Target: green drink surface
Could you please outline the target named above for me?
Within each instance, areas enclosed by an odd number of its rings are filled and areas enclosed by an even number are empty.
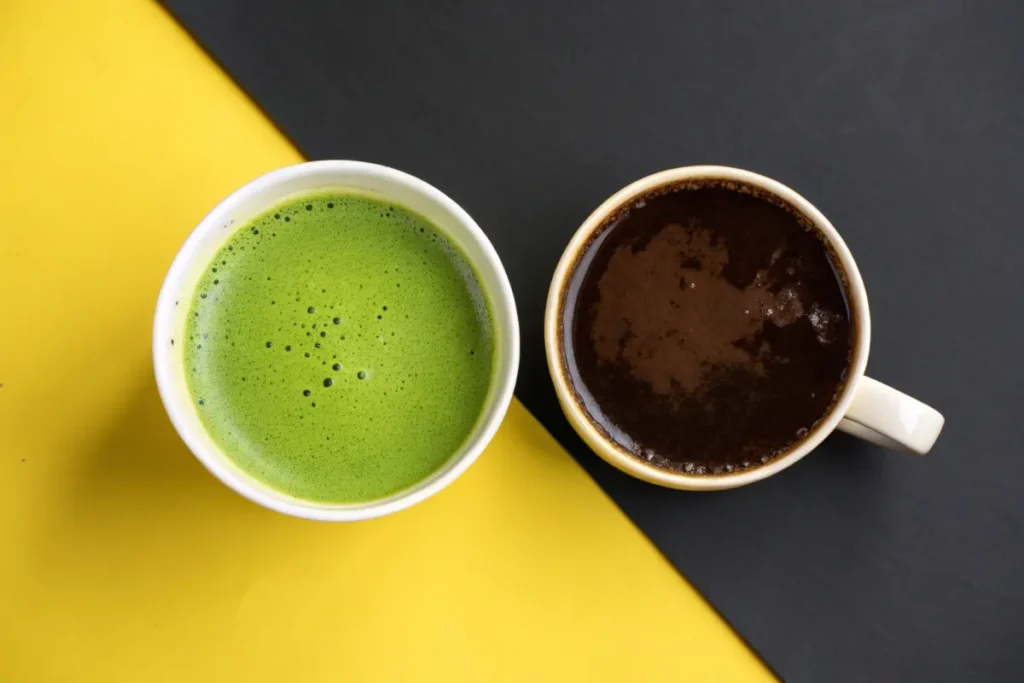
[[[492,379],[496,353],[490,304],[475,272],[459,249],[427,219],[398,205],[355,193],[321,193],[291,199],[241,226],[204,269],[188,312],[183,351],[189,390],[206,430],[225,454],[243,470],[272,487],[297,498],[319,502],[346,503],[378,499],[417,484],[436,472],[462,446],[480,418]]]

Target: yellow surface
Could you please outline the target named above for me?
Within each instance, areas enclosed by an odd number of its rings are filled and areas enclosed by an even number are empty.
[[[771,678],[761,664],[522,407],[516,402],[492,447],[457,484],[421,506],[382,521],[329,526],[287,518],[252,505],[216,482],[182,446],[164,415],[152,379],[149,342],[152,311],[163,273],[188,232],[222,196],[263,171],[300,160],[297,153],[159,7],[134,0],[53,3],[0,1],[0,446],[0,681],[576,681],[759,681]]]

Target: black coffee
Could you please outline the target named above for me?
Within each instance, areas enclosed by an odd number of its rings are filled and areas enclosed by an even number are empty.
[[[758,466],[792,449],[827,414],[843,388],[853,349],[855,324],[846,301],[844,278],[824,239],[806,218],[774,196],[732,182],[704,180],[658,190],[611,216],[584,249],[571,274],[565,296],[562,326],[565,364],[579,401],[594,424],[624,450],[660,468],[696,474],[721,474]]]

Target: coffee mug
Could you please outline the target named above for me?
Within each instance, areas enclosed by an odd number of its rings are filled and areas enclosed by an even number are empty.
[[[939,412],[911,397],[864,375],[870,348],[870,313],[865,288],[851,253],[830,221],[806,199],[782,183],[749,171],[721,166],[690,166],[659,172],[634,182],[607,199],[581,224],[564,252],[553,276],[547,299],[544,332],[548,366],[563,412],[584,441],[603,459],[623,471],[654,484],[684,490],[716,490],[732,488],[762,480],[789,467],[815,449],[835,428],[888,448],[919,454],[928,453],[942,429],[944,418]],[[610,216],[651,192],[683,182],[713,180],[756,188],[789,206],[823,236],[846,276],[848,306],[857,323],[845,385],[827,413],[805,437],[790,450],[757,467],[718,474],[695,474],[658,468],[613,442],[588,418],[570,378],[565,357],[566,332],[562,326],[567,287],[580,256]]]
[[[494,248],[474,220],[449,197],[420,179],[388,167],[355,161],[316,161],[279,169],[250,182],[221,202],[192,232],[172,263],[159,296],[155,316],[153,343],[154,368],[160,395],[172,423],[190,450],[216,477],[243,496],[263,506],[290,515],[324,521],[352,521],[377,517],[404,509],[427,498],[449,485],[475,461],[494,435],[510,404],[519,363],[519,334],[516,307],[508,278]],[[349,504],[327,504],[298,499],[272,488],[239,468],[218,446],[204,428],[186,384],[182,344],[174,345],[170,340],[183,337],[187,307],[176,304],[191,301],[200,277],[215,253],[234,235],[236,226],[294,196],[322,190],[351,191],[402,205],[427,218],[461,249],[492,298],[496,354],[494,375],[479,420],[467,439],[437,472],[410,488],[379,500]]]

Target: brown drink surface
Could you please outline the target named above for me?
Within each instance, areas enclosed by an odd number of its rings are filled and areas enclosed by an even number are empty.
[[[846,301],[844,281],[826,243],[808,221],[778,199],[734,183],[704,180],[655,191],[610,217],[580,254],[566,290],[561,329],[569,380],[591,422],[625,451],[660,468],[694,474],[718,474],[756,467],[790,450],[828,413],[843,388],[853,348],[854,324]]]

